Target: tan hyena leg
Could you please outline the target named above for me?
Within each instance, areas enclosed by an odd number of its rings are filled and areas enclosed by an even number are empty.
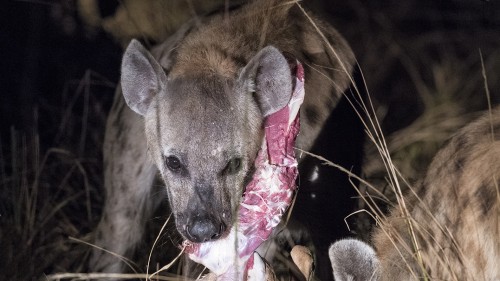
[[[108,118],[104,146],[104,159],[106,199],[102,217],[95,233],[95,244],[122,257],[133,252],[134,247],[142,237],[145,222],[151,214],[157,204],[151,195],[152,185],[157,170],[148,158],[144,132],[144,126],[142,118],[127,107],[120,90],[117,90],[114,102]],[[125,264],[118,258],[100,249],[94,249],[90,262],[90,270],[98,272],[122,272]]]

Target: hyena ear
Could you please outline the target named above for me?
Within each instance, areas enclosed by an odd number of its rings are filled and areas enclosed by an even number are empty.
[[[345,281],[349,280],[366,281],[370,280],[374,281],[378,280],[378,274],[379,262],[375,252],[371,246],[361,241],[354,239],[346,239],[335,242],[329,249],[329,256],[331,263],[334,277],[336,281]]]
[[[137,40],[133,39],[128,46],[124,54],[121,69],[121,85],[123,94],[126,102],[131,109],[141,115],[145,115],[154,97],[159,91],[165,87],[167,77],[159,63],[155,59]]]
[[[263,116],[267,116],[283,108],[290,100],[292,92],[292,80],[291,71],[286,59],[279,50],[272,46],[267,46],[254,56],[244,68],[240,75],[239,79],[245,86],[250,88],[255,93]]]

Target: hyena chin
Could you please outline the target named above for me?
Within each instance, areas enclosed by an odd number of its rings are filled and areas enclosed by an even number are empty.
[[[104,149],[106,199],[104,212],[96,233],[96,244],[119,255],[129,255],[142,236],[144,222],[165,196],[152,195],[152,184],[158,169],[165,184],[168,198],[180,234],[190,241],[201,242],[220,238],[232,227],[245,185],[253,173],[252,167],[263,137],[263,118],[283,107],[289,101],[293,86],[291,68],[297,59],[304,65],[306,98],[302,106],[301,132],[296,145],[304,150],[310,148],[324,123],[349,84],[355,57],[344,39],[330,26],[305,14],[295,2],[286,0],[256,0],[229,12],[191,20],[173,35],[149,52],[137,41],[133,40],[125,51],[122,64],[121,87],[118,91],[108,119]],[[91,259],[91,268],[96,271],[117,272],[123,270],[120,261],[111,255],[95,250]]]
[[[480,280],[490,281],[500,280],[500,191],[500,108],[461,129],[435,157],[429,167],[425,178],[418,186],[415,193],[410,194],[405,198],[414,235],[410,234],[408,220],[396,206],[387,217],[374,232],[374,241],[375,251],[365,243],[354,239],[341,240],[332,245],[329,253],[336,281],[351,280]]]

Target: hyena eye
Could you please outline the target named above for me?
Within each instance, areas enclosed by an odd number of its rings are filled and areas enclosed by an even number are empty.
[[[180,161],[177,157],[173,156],[168,156],[165,161],[168,168],[173,172],[179,172],[181,169],[182,165]]]
[[[223,168],[222,174],[234,174],[240,170],[241,168],[241,158],[237,157],[228,161],[228,162],[224,169]]]

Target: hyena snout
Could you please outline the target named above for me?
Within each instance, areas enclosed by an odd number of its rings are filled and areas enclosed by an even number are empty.
[[[227,198],[220,198],[215,195],[216,185],[212,183],[208,183],[203,180],[197,180],[194,186],[195,191],[191,196],[187,208],[178,215],[178,225],[182,228],[178,228],[182,235],[190,241],[200,243],[219,239],[226,231],[229,227],[232,218],[231,207]]]
[[[188,223],[186,224],[185,233],[187,237],[190,241],[199,243],[219,239],[226,229],[226,224],[219,219],[213,216],[209,215],[197,215],[188,219]]]

